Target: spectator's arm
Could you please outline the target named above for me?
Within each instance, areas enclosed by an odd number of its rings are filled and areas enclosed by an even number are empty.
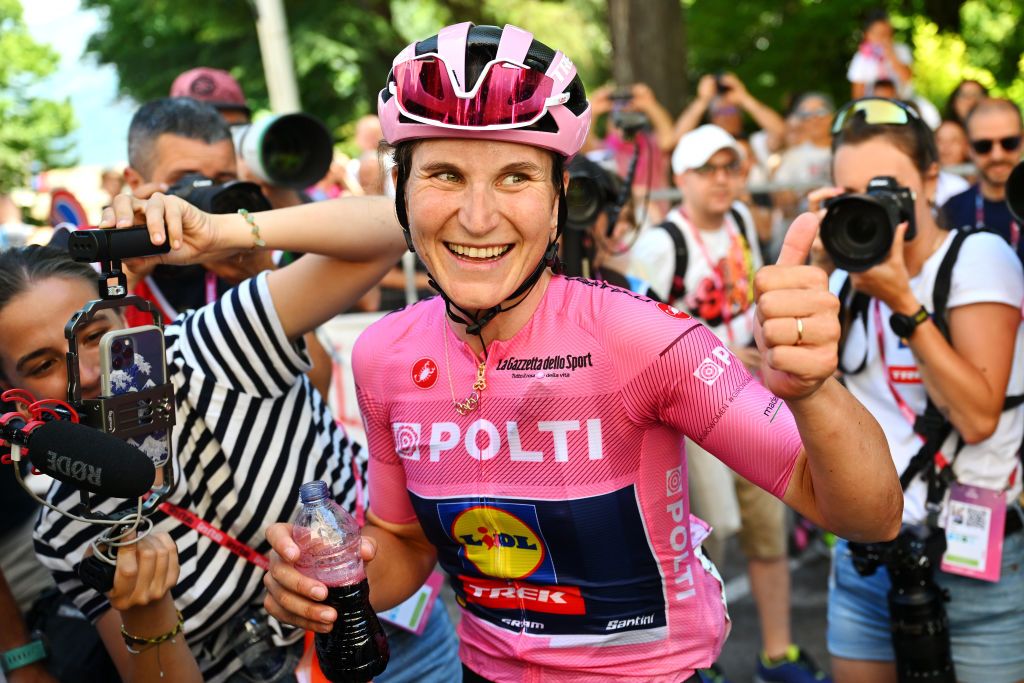
[[[663,151],[670,151],[674,148],[676,137],[675,139],[674,125],[671,116],[656,98],[654,93],[647,84],[638,83],[633,86],[632,90],[634,107],[645,114],[651,123],[655,141]]]
[[[773,109],[758,100],[748,91],[743,83],[734,74],[728,73],[722,76],[722,83],[730,88],[726,97],[747,112],[760,128],[767,132],[770,139],[779,140],[784,139],[786,126],[784,119]]]
[[[0,653],[28,644],[31,640],[31,635],[23,619],[12,592],[1,570],[0,571],[0,624],[4,624],[0,631]],[[9,683],[18,683],[32,681],[40,683],[58,683],[45,669],[45,659],[12,671],[6,674]]]
[[[696,98],[691,102],[675,122],[673,142],[673,147],[687,133],[698,127],[716,92],[715,78],[710,75],[705,75],[699,80]]]

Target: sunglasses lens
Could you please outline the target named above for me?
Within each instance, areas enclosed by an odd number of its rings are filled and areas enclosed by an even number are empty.
[[[842,109],[836,117],[832,130],[833,134],[837,134],[851,121],[856,117],[860,117],[866,123],[870,125],[906,125],[910,119],[909,110],[895,102],[883,99],[866,99],[853,102]]]
[[[994,140],[978,140],[971,142],[971,146],[977,154],[984,155],[989,153],[992,151]]]
[[[1020,145],[1021,141],[1021,136],[1012,136],[1001,139],[1001,145],[1005,151],[1014,151],[1018,149]]]
[[[541,117],[554,86],[553,80],[542,72],[507,63],[493,63],[484,74],[474,96],[469,98],[460,97],[456,95],[443,61],[434,56],[404,62],[394,66],[395,94],[401,110],[411,117],[453,126],[468,127],[479,127],[495,125],[528,125]]]

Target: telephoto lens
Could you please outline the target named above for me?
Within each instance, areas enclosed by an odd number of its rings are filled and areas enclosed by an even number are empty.
[[[914,215],[914,193],[906,187],[902,187],[891,177],[882,176],[871,179],[865,193],[848,193],[826,201],[827,213],[822,221],[820,234],[823,244],[836,266],[849,272],[862,272],[886,260],[891,249],[897,226],[904,221],[909,223],[905,238],[910,241],[916,234],[916,223]]]

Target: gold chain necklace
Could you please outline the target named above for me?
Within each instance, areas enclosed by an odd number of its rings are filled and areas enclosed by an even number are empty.
[[[451,373],[451,366],[449,358],[449,352],[448,331],[446,321],[442,318],[443,331],[445,346],[445,356],[448,380],[453,405],[460,416],[464,416],[479,406],[481,394],[486,388],[485,372],[486,368],[486,359],[480,362],[477,368],[477,375],[473,386],[473,390],[464,401],[458,401],[455,397]]]

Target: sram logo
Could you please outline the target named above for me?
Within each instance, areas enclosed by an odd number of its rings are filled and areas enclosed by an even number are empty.
[[[481,419],[470,424],[464,434],[456,422],[438,422],[429,425],[429,441],[422,443],[427,430],[419,423],[397,422],[392,424],[395,451],[403,459],[439,462],[443,453],[455,451],[481,461],[490,460],[507,449],[509,460],[528,462],[569,462],[571,453],[586,453],[587,460],[600,460],[603,456],[603,445],[600,419],[594,418],[583,422],[576,420],[553,420],[521,425],[515,421],[496,423]]]

